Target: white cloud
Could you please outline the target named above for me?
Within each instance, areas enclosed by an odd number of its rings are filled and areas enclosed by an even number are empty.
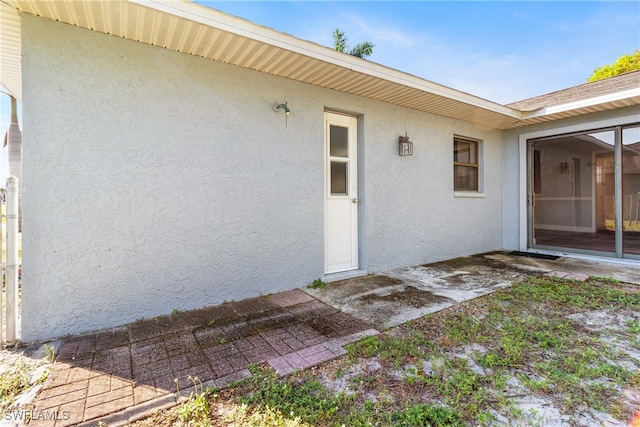
[[[360,11],[338,4],[316,20],[316,28],[323,27],[323,37],[317,42],[330,46],[332,41],[330,35],[336,26],[345,31],[351,45],[367,40],[376,44],[370,60],[498,103],[508,103],[551,92],[583,83],[594,68],[610,62],[625,52],[612,52],[625,45],[638,46],[638,39],[628,35],[640,32],[640,25],[637,14],[624,13],[629,9],[624,4],[614,9],[606,5],[589,9],[583,16],[553,15],[540,14],[540,9],[518,9],[511,18],[523,28],[516,28],[513,33],[484,32],[462,35],[455,33],[455,27],[450,30],[411,27],[411,17],[400,25],[384,16],[377,16],[361,8]]]
[[[544,93],[543,91],[532,92],[531,78],[536,78],[529,66],[523,72],[522,63],[531,62],[536,66],[536,61],[513,53],[498,53],[483,49],[481,45],[459,44],[425,30],[419,31],[396,27],[385,22],[346,10],[334,10],[329,15],[317,17],[312,27],[308,27],[299,37],[308,39],[330,47],[332,43],[331,35],[336,26],[345,32],[350,45],[369,40],[376,45],[370,60],[390,67],[405,72],[496,102],[505,103],[512,102]],[[537,63],[537,69],[543,64]]]
[[[415,36],[403,33],[401,30],[394,29],[378,23],[374,25],[368,24],[358,15],[346,16],[357,29],[357,34],[364,39],[362,40],[354,41],[354,44],[363,41],[372,41],[374,44],[381,43],[389,44],[396,47],[403,48],[407,48],[414,47],[416,44]]]
[[[396,38],[386,38],[387,30],[383,29],[374,31],[369,39],[376,45],[371,60],[452,88],[497,102],[504,103],[511,102],[539,94],[531,92],[531,85],[525,82],[530,76],[520,70],[520,66],[526,59],[514,54],[499,54],[486,50],[479,50],[473,46],[461,46],[452,44],[445,40],[427,32],[407,34],[395,31]]]

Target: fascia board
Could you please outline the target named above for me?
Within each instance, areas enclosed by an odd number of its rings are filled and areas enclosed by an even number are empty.
[[[171,0],[128,0],[132,3],[179,17],[277,47],[367,75],[410,87],[490,111],[512,118],[521,119],[521,113],[517,110],[453,89],[420,78],[370,61],[337,52],[329,48],[282,33],[195,3]]]
[[[523,114],[522,120],[537,118],[561,113],[595,106],[612,102],[619,101],[636,97],[640,97],[640,87],[604,95],[554,106],[545,107],[535,111]]]

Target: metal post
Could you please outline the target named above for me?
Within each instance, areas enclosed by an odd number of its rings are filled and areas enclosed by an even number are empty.
[[[615,226],[615,247],[616,257],[621,258],[623,257],[623,205],[622,201],[623,197],[622,184],[623,180],[622,177],[623,173],[622,166],[623,157],[622,154],[623,150],[622,145],[622,130],[621,126],[617,126],[614,130],[615,134],[614,157],[614,204]]]
[[[7,196],[6,207],[7,247],[6,252],[7,256],[6,275],[6,302],[7,306],[6,321],[6,341],[9,343],[15,343],[18,339],[18,233],[18,222],[19,218],[18,209],[18,192],[19,180],[14,175],[7,178],[7,186],[6,190]]]

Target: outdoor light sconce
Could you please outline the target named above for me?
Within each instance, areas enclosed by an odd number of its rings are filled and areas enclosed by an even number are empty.
[[[289,108],[287,104],[287,101],[283,103],[278,104],[274,103],[273,108],[272,106],[273,111],[278,112],[283,109],[285,113],[285,126],[287,126],[288,118],[291,114],[291,110]]]
[[[568,162],[561,162],[560,165],[560,170],[562,174],[567,173],[568,173],[569,169],[569,165]]]
[[[412,156],[413,154],[413,143],[409,138],[406,132],[405,131],[405,136],[399,136],[398,140],[399,146],[399,155],[403,157],[406,156]]]
[[[273,109],[275,112],[279,112],[282,109],[284,109],[285,115],[287,116],[291,115],[291,111],[288,107],[287,102],[283,102],[285,103],[278,104],[274,104]]]

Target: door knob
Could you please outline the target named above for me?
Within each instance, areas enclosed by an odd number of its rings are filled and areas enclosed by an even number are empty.
[[[358,203],[358,199],[356,198],[352,198],[351,202],[352,200],[352,203],[356,204],[354,203]]]

